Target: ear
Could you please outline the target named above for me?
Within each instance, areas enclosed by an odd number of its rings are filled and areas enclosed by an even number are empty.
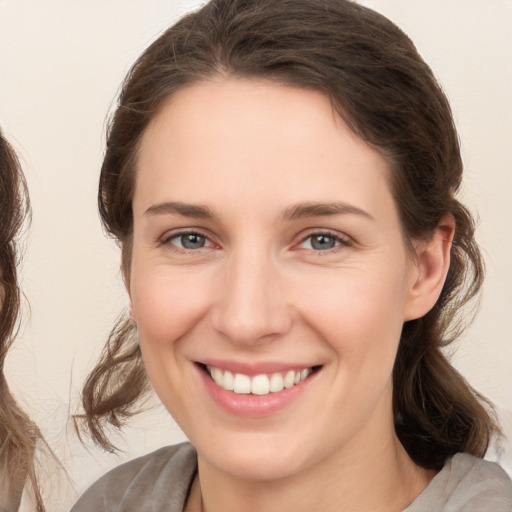
[[[429,240],[414,243],[415,253],[410,275],[408,293],[404,308],[404,321],[420,318],[430,311],[437,301],[444,285],[450,265],[450,257],[452,244],[455,231],[455,220],[451,214],[444,214]]]

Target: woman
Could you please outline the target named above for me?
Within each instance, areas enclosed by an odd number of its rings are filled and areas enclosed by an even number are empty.
[[[34,457],[37,445],[42,439],[39,429],[20,408],[9,389],[4,372],[4,367],[6,356],[13,342],[19,314],[20,296],[16,268],[18,260],[17,239],[21,228],[30,211],[29,200],[23,175],[16,157],[11,148],[0,132],[0,510],[8,512],[17,511],[20,505],[23,492],[26,486],[32,494],[37,512],[45,510],[36,475]]]
[[[99,205],[105,227],[121,243],[123,272],[131,303],[130,317],[116,325],[100,362],[90,376],[83,391],[84,417],[94,439],[108,450],[113,448],[104,431],[106,421],[119,428],[151,385],[192,443],[163,449],[114,470],[85,493],[72,511],[93,510],[390,510],[508,510],[512,504],[511,482],[499,467],[481,460],[497,427],[484,399],[472,390],[446,359],[440,349],[457,337],[462,306],[477,294],[484,274],[471,216],[455,197],[463,175],[458,140],[447,100],[409,39],[388,20],[370,10],[344,0],[257,1],[214,0],[168,29],[139,59],[126,80],[110,129],[100,182]]]

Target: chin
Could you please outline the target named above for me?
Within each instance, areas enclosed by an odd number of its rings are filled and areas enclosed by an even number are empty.
[[[305,466],[304,451],[300,443],[293,442],[289,436],[285,443],[274,435],[269,436],[261,433],[250,433],[245,432],[227,436],[227,443],[210,438],[203,451],[201,444],[195,445],[200,459],[221,471],[228,474],[237,479],[254,481],[261,480],[280,480],[298,472]]]

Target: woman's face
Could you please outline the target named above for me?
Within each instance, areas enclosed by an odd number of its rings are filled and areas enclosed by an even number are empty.
[[[192,85],[171,96],[145,132],[139,152],[133,210],[134,217],[133,254],[129,278],[132,316],[137,325],[144,362],[155,391],[197,449],[201,461],[241,478],[276,478],[294,474],[334,456],[360,456],[366,450],[375,454],[375,439],[384,440],[393,432],[392,403],[392,370],[403,322],[410,317],[410,294],[417,272],[403,241],[398,215],[389,187],[389,167],[381,155],[355,136],[335,113],[328,99],[319,93],[263,81],[222,79]]]

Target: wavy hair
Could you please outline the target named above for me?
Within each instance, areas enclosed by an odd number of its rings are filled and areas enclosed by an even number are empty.
[[[463,326],[463,306],[478,294],[484,274],[482,258],[474,237],[474,222],[469,212],[456,198],[463,172],[458,138],[449,104],[430,68],[421,58],[411,40],[396,25],[378,13],[348,0],[212,0],[199,10],[184,17],[164,33],[140,56],[125,80],[116,110],[110,122],[99,187],[99,209],[105,230],[120,242],[124,272],[129,272],[133,221],[131,205],[134,191],[137,151],[142,135],[166,98],[184,86],[219,75],[263,79],[319,91],[331,99],[333,106],[355,134],[377,149],[390,163],[392,170],[392,191],[399,210],[403,232],[407,240],[428,239],[444,214],[453,214],[456,225],[449,272],[440,297],[433,309],[423,317],[404,324],[393,375],[394,389],[393,405],[397,435],[413,460],[422,467],[439,469],[455,452],[467,452],[482,458],[493,434],[499,431],[490,404],[471,387],[446,359],[442,349],[458,337]],[[97,366],[86,381],[82,394],[84,413],[81,418],[96,441],[106,449],[114,449],[104,428],[108,423],[120,428],[149,389],[133,327],[123,315],[113,330]]]
[[[17,275],[17,267],[20,257],[18,249],[18,238],[24,222],[30,219],[30,204],[25,180],[15,153],[0,132],[0,510],[8,512],[18,511],[23,491],[28,485],[34,497],[37,512],[44,512],[45,508],[38,483],[34,459],[38,442],[44,442],[39,428],[19,406],[10,390],[5,377],[4,366],[7,354],[14,341],[18,328],[20,301],[20,292]]]

